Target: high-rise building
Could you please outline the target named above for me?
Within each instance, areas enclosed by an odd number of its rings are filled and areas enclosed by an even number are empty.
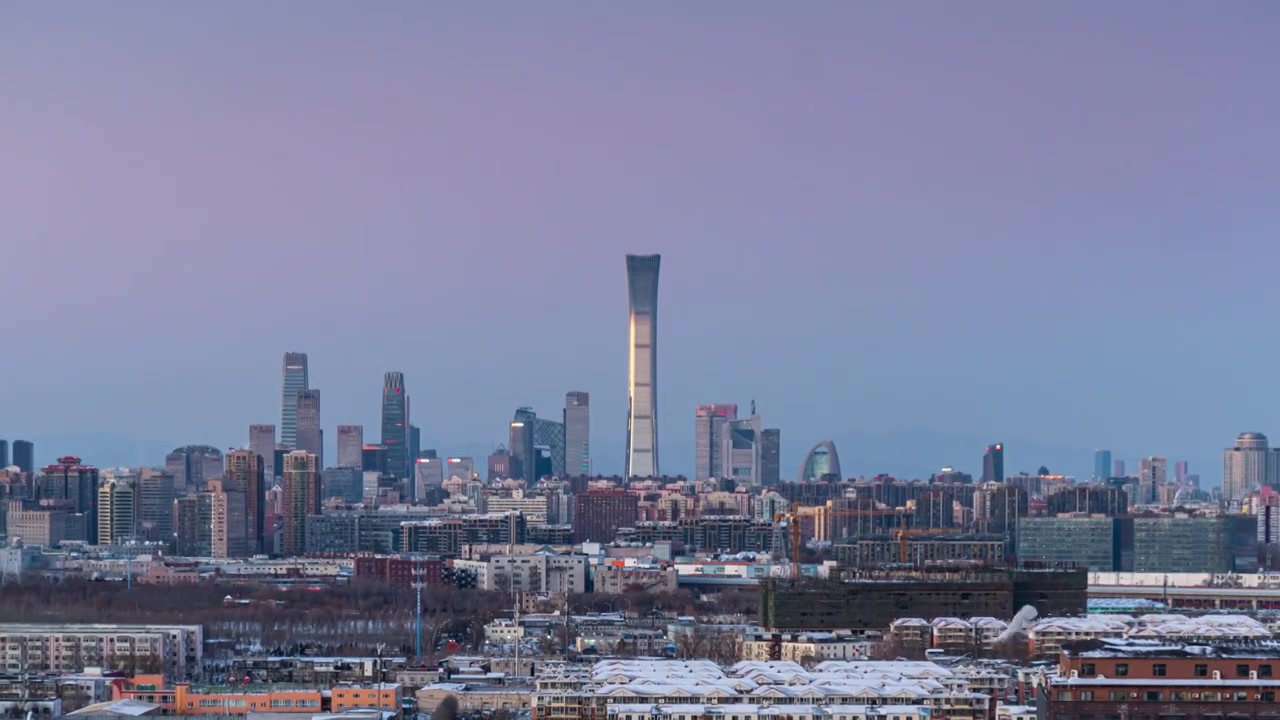
[[[387,461],[387,472],[399,478],[404,479],[411,477],[408,450],[410,421],[409,416],[409,399],[405,389],[404,375],[400,372],[391,371],[385,374],[382,398],[381,430],[382,436],[382,445],[386,447]]]
[[[74,535],[70,531],[65,539],[86,541],[90,545],[98,543],[97,511],[99,479],[99,471],[95,467],[83,465],[80,458],[72,456],[59,457],[56,464],[44,467],[36,482],[37,492],[36,499],[62,501],[70,512],[82,516],[83,529]]]
[[[695,479],[700,480],[726,477],[722,455],[725,424],[737,419],[737,405],[730,403],[717,403],[719,404],[697,405],[695,412]]]
[[[256,424],[250,426],[249,435],[249,444],[248,449],[253,453],[261,457],[263,461],[263,475],[269,481],[273,481],[277,475],[277,470],[275,465],[276,427],[271,424]]]
[[[246,554],[267,553],[269,542],[266,538],[274,525],[267,520],[266,495],[270,481],[266,478],[264,458],[250,450],[237,450],[226,455],[226,480],[222,487],[226,490],[242,493],[244,503],[243,512],[236,511],[244,520],[245,527],[243,533]]]
[[[321,471],[321,491],[324,502],[336,499],[348,504],[360,503],[363,499],[363,473],[359,467],[340,465],[336,467],[327,468]]]
[[[624,477],[655,477],[659,475],[657,377],[658,296],[660,255],[626,255],[630,321],[629,326],[629,395]]]
[[[169,472],[143,468],[139,475],[136,492],[137,535],[144,540],[154,542],[173,543],[174,528],[173,521],[175,495],[174,478]]]
[[[323,468],[323,433],[322,433],[320,392],[317,388],[299,391],[296,403],[296,442],[295,449],[304,451],[317,456],[317,461]]]
[[[299,392],[309,389],[308,357],[306,353],[288,352],[284,354],[283,365],[281,435],[281,444],[290,450],[297,449],[297,400]]]
[[[475,479],[475,463],[473,457],[450,457],[446,459],[444,473],[447,480],[457,478],[469,481]]]
[[[1167,459],[1163,457],[1150,456],[1140,459],[1137,496],[1133,501],[1134,505],[1150,504],[1157,501],[1159,488],[1165,484],[1167,477]]]
[[[760,440],[761,483],[767,487],[776,486],[780,481],[780,428],[762,429]]]
[[[137,525],[136,514],[136,490],[132,481],[125,479],[111,479],[102,483],[97,492],[97,543],[104,545],[118,545],[134,538]]]
[[[760,466],[761,449],[760,444],[761,422],[759,415],[754,415],[750,418],[730,421],[722,427],[722,445],[721,456],[723,464],[723,477],[734,480],[737,484],[757,488],[761,485]]]
[[[430,489],[440,487],[445,480],[444,467],[444,459],[436,457],[431,458],[418,458],[415,462],[414,489],[414,499],[419,501],[426,497]]]
[[[211,555],[215,557],[228,558],[247,557],[250,553],[250,546],[246,531],[250,524],[247,520],[247,499],[245,493],[223,481],[213,480],[208,483],[208,491],[210,510]]]
[[[337,466],[343,467],[362,468],[362,454],[364,443],[362,425],[338,425],[337,430]]]
[[[34,446],[32,442],[24,440],[15,440],[12,445],[13,465],[17,466],[19,470],[26,473],[30,473],[34,472],[35,465],[34,458]]]
[[[1188,470],[1189,466],[1188,461],[1184,460],[1175,462],[1175,468],[1174,472],[1175,482],[1179,487],[1185,485],[1188,475]]]
[[[564,443],[565,448],[564,473],[571,476],[591,474],[591,464],[589,434],[590,419],[589,396],[587,392],[573,391],[567,393],[563,418],[565,438]]]
[[[1112,466],[1112,477],[1119,478],[1127,477],[1126,472],[1126,465],[1124,460],[1114,460]]]
[[[1004,452],[1002,443],[995,443],[986,447],[983,459],[983,467],[982,482],[1004,482]]]
[[[833,442],[829,440],[824,440],[814,445],[805,455],[801,465],[798,482],[802,483],[818,481],[838,481],[842,479],[840,463],[838,453]]]
[[[9,446],[7,440],[0,440],[0,469],[9,467]]]
[[[409,429],[408,452],[407,462],[410,466],[414,460],[420,456],[421,450],[421,430],[417,425],[410,424]]]
[[[638,496],[626,490],[590,490],[587,492],[574,495],[574,507],[572,523],[573,541],[577,543],[592,541],[607,543],[613,541],[620,527],[633,527],[638,519]]]
[[[563,423],[538,418],[532,408],[522,407],[517,410],[510,426],[511,479],[524,479],[531,484],[549,475],[559,477],[564,475],[565,429]]]
[[[362,461],[361,466],[362,472],[375,472],[381,474],[387,473],[387,448],[382,445],[365,445],[362,449]]]
[[[205,445],[190,445],[176,449],[166,456],[165,470],[174,477],[175,491],[182,494],[202,488],[207,480],[219,478],[223,476],[223,459],[222,452],[213,446]]]
[[[1096,482],[1104,482],[1111,476],[1112,466],[1112,454],[1110,450],[1100,449],[1095,451],[1094,458],[1094,470],[1092,479]]]
[[[1224,451],[1223,481],[1222,487],[1223,495],[1226,500],[1239,500],[1263,487],[1280,488],[1280,449],[1271,449],[1266,436],[1262,433],[1246,432],[1240,434],[1236,440],[1235,446]]]
[[[511,476],[511,456],[506,447],[501,445],[488,456],[487,465],[487,480],[506,479]]]
[[[321,513],[320,482],[318,457],[314,454],[299,450],[286,455],[284,461],[282,505],[283,526],[282,553],[285,557],[301,555],[305,552],[305,529],[307,516]]]

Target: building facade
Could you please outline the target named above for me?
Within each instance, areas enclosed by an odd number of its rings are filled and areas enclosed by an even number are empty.
[[[362,468],[362,453],[364,445],[363,425],[338,425],[337,430],[337,453],[336,464],[340,467]]]
[[[256,424],[249,427],[249,444],[248,449],[255,454],[262,458],[264,475],[267,480],[273,482],[277,475],[275,466],[276,430],[275,424]]]
[[[705,405],[698,405],[695,410],[695,479],[700,480],[725,477],[723,458],[723,448],[724,428],[729,422],[737,419],[737,405],[730,402]]]
[[[267,539],[273,523],[267,520],[266,496],[268,483],[264,458],[250,450],[236,450],[226,456],[226,474],[224,486],[225,490],[242,493],[245,508],[238,515],[243,518],[244,529],[239,534],[244,536],[245,554],[258,554],[268,552],[270,544]]]
[[[283,359],[282,387],[281,442],[288,450],[298,449],[297,440],[297,400],[299,392],[309,389],[308,357],[306,353],[286,352]]]
[[[1264,434],[1255,432],[1246,432],[1239,435],[1234,446],[1224,451],[1222,492],[1226,501],[1239,500],[1265,486],[1274,489],[1280,488],[1280,449],[1271,449],[1267,438]]]
[[[564,464],[563,473],[569,475],[591,475],[590,434],[590,405],[588,392],[572,391],[567,393],[563,417],[564,431]]]
[[[283,529],[282,552],[286,557],[304,554],[306,546],[306,516],[320,514],[320,485],[317,455],[298,450],[285,455],[283,494],[282,501]]]
[[[381,443],[386,449],[386,471],[402,479],[410,478],[409,437],[410,426],[409,407],[409,399],[405,386],[405,379],[402,372],[390,371],[385,374],[382,394],[381,417]]]

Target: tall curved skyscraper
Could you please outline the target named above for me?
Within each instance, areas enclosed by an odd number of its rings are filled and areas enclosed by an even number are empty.
[[[386,447],[387,470],[398,478],[403,479],[410,477],[409,473],[412,461],[408,454],[408,445],[410,428],[409,415],[409,399],[405,389],[404,374],[397,371],[385,372],[382,400],[381,431],[382,444]]]
[[[832,476],[838,479],[842,477],[838,454],[834,443],[828,439],[814,445],[806,454],[802,462],[798,482],[813,482]]]
[[[660,255],[626,255],[629,294],[630,328],[629,389],[625,477],[650,477],[659,475],[657,413],[657,338],[658,316],[657,310]]]

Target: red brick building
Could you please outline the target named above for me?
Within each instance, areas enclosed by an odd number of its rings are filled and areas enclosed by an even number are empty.
[[[444,585],[445,561],[439,558],[418,558],[407,556],[363,556],[355,559],[354,574],[357,579],[384,582],[397,587],[406,588],[413,587],[419,572],[422,578],[421,582],[426,585]]]

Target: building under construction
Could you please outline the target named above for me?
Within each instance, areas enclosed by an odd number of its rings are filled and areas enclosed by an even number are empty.
[[[906,617],[926,618],[951,617],[966,619],[974,617],[1012,618],[1019,608],[1030,604],[1043,616],[1082,615],[1086,613],[1088,570],[1081,568],[922,568],[857,570],[837,579],[768,579],[761,584],[759,625],[778,631],[848,629],[853,630],[884,630],[896,619]]]

